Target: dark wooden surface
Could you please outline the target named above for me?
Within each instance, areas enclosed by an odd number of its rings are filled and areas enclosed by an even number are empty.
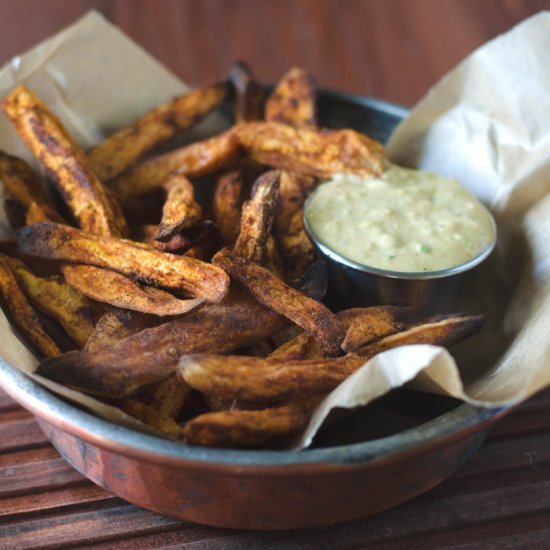
[[[58,456],[29,414],[0,392],[0,549],[45,547],[150,548],[228,549],[247,548],[294,549],[371,548],[550,548],[550,391],[537,396],[499,424],[479,452],[451,478],[425,495],[379,516],[343,525],[310,531],[271,533],[246,533],[197,526],[143,510],[126,503],[88,482]],[[316,75],[321,85],[376,96],[411,106],[427,92],[428,87],[476,47],[535,12],[550,8],[550,0],[134,0],[0,0],[0,63],[34,45],[91,8],[98,9],[187,82],[198,83],[224,76],[234,59],[247,59],[262,80],[275,81],[291,64],[303,65]]]

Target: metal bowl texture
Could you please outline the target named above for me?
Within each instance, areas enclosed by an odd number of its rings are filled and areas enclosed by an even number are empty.
[[[101,419],[58,397],[0,359],[0,384],[5,391],[36,416],[39,425],[62,456],[76,469],[94,482],[126,500],[148,509],[194,522],[213,526],[246,529],[285,529],[317,527],[356,519],[386,510],[425,492],[453,473],[482,443],[492,424],[509,410],[504,408],[482,409],[467,404],[451,405],[442,413],[437,411],[426,421],[398,433],[361,441],[296,451],[252,450],[245,451],[194,447],[137,432]],[[386,102],[323,89],[319,95],[320,124],[329,127],[352,127],[384,142],[397,124],[407,113],[406,109]],[[428,403],[433,396],[426,395],[421,398]]]

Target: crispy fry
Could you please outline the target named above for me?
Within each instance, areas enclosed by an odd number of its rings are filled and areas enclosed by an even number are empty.
[[[265,109],[265,117],[267,121],[279,122],[293,126],[317,126],[316,107],[316,84],[314,78],[303,69],[298,67],[293,67],[284,75],[276,87],[267,99]]]
[[[26,162],[19,158],[8,154],[0,150],[0,179],[13,196],[20,201],[26,208],[30,207],[32,203],[45,204],[49,202],[39,178],[30,166]]]
[[[66,224],[66,222],[58,212],[53,207],[48,204],[40,204],[33,201],[26,212],[26,226],[45,221],[52,221],[56,223]]]
[[[251,199],[243,204],[240,226],[240,232],[234,247],[234,254],[254,262],[261,262],[265,253],[266,243],[273,221],[280,176],[280,171],[271,171],[260,176],[254,185]]]
[[[203,303],[202,299],[179,299],[169,293],[154,287],[142,285],[118,273],[93,266],[83,265],[68,265],[63,266],[62,271],[66,281],[70,286],[76,289],[86,296],[100,302],[106,303],[124,309],[129,309],[140,312],[160,316],[180,315],[187,312]]]
[[[11,270],[9,262],[6,257],[0,255],[0,292],[11,314],[12,318],[15,323],[38,351],[44,356],[49,357],[58,356],[61,352],[57,345],[44,330],[39,320],[24,294],[19,286],[15,277]]]
[[[252,296],[266,306],[283,315],[301,327],[318,341],[322,348],[329,353],[338,354],[341,336],[335,316],[321,303],[306,296],[285,283],[268,270],[234,254],[227,249],[223,249],[213,259],[213,263],[220,267],[245,286]]]
[[[241,172],[235,169],[224,174],[218,179],[215,190],[211,210],[212,220],[221,233],[225,246],[232,246],[235,242],[239,234],[240,228],[241,209],[243,190],[243,180]]]
[[[183,174],[174,173],[170,176],[164,185],[167,190],[167,197],[163,208],[162,217],[156,238],[157,240],[165,242],[170,240],[179,231],[197,224],[202,218],[202,207],[195,201],[193,185]]]
[[[128,396],[146,385],[163,379],[173,373],[174,364],[182,354],[196,352],[215,352],[224,353],[250,345],[279,330],[286,324],[286,320],[260,304],[237,287],[232,286],[232,290],[223,302],[216,304],[208,304],[179,318],[152,328],[146,329],[121,341],[92,353],[80,352],[67,352],[54,361],[44,361],[39,368],[39,372],[48,378],[92,394],[118,398]]]
[[[279,438],[293,434],[304,428],[307,424],[311,407],[302,402],[297,401],[259,410],[228,410],[203,414],[196,417],[185,424],[183,431],[185,443],[213,447],[247,448],[264,446]]]
[[[353,320],[347,329],[346,335],[341,346],[342,350],[346,352],[352,352],[367,344],[386,336],[394,334],[403,330],[405,326],[395,317],[395,312],[400,310],[388,307],[387,309],[373,313],[366,313]]]
[[[133,125],[121,129],[90,151],[88,156],[92,168],[102,181],[107,181],[119,175],[134,165],[153,149],[167,142],[179,134],[189,129],[202,119],[210,112],[221,104],[227,94],[228,88],[227,83],[219,83],[207,87],[194,90],[156,108],[138,119]]]
[[[94,330],[95,323],[99,318],[103,309],[97,303],[93,302],[79,292],[63,282],[60,277],[53,276],[46,278],[38,277],[22,262],[14,258],[4,258],[12,270],[18,283],[33,305],[42,312],[58,321],[73,341],[80,346],[84,346]]]
[[[65,225],[44,222],[23,228],[18,233],[18,247],[21,252],[29,255],[86,264],[111,269],[144,282],[164,287],[182,290],[195,297],[215,301],[221,299],[225,294],[229,285],[229,278],[221,269],[194,259],[160,252],[145,244],[116,238],[91,235]]]
[[[224,398],[258,402],[272,403],[298,396],[308,396],[329,392],[376,354],[401,345],[420,344],[428,344],[449,346],[479,331],[483,322],[483,316],[462,317],[458,316],[434,323],[428,323],[382,339],[375,343],[361,348],[358,353],[352,353],[340,358],[282,362],[252,357],[209,355],[186,355],[181,358],[178,368],[180,375],[193,388],[206,394],[213,394]]]
[[[162,416],[173,419],[177,418],[190,392],[191,388],[180,378],[174,373],[166,379],[151,385],[143,390],[135,399],[158,411]]]
[[[230,76],[230,81],[233,87],[235,96],[234,100],[235,120],[236,123],[247,122],[261,119],[263,110],[264,93],[262,88],[259,83],[255,80],[249,67],[244,62],[238,62],[233,65]]]
[[[82,229],[95,234],[107,236],[125,235],[127,231],[125,220],[121,217],[117,213],[101,182],[91,168],[85,154],[69,135],[58,119],[50,112],[36,95],[20,85],[8,96],[4,103],[4,111],[13,124],[24,142],[45,167]]]
[[[155,326],[158,322],[159,317],[139,313],[135,311],[112,308],[103,314],[96,324],[94,331],[86,343],[84,349],[88,352],[98,352],[104,350],[122,340],[145,329]]]
[[[385,152],[382,145],[364,135],[349,129],[341,130],[318,130],[304,127],[296,128],[280,123],[272,122],[253,122],[236,126],[235,134],[241,146],[258,162],[281,169],[318,177],[330,177],[337,173],[351,173],[367,177],[381,174],[385,164]]]
[[[172,419],[163,415],[155,409],[135,399],[126,399],[118,403],[119,408],[129,415],[139,420],[145,424],[152,427],[170,437],[176,439],[181,439],[183,436],[182,428]]]
[[[177,172],[183,174],[189,178],[194,178],[211,173],[229,164],[236,159],[239,153],[239,145],[233,128],[223,133],[203,141],[193,143],[143,162],[127,173],[113,180],[111,188],[121,201],[131,197],[138,197],[153,192],[162,187],[171,172]]]

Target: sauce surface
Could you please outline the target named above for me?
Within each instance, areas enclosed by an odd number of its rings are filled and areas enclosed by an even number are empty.
[[[347,174],[338,174],[319,187],[308,203],[305,214],[311,230],[320,241],[343,257],[369,267],[400,272],[421,272],[442,270],[465,263],[482,253],[494,240],[494,228],[491,216],[478,200],[455,181],[430,173],[391,165],[380,178],[367,179]]]

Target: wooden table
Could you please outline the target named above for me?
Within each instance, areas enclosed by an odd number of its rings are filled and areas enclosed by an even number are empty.
[[[116,498],[77,474],[52,448],[31,416],[0,392],[0,548],[70,547],[103,548],[156,548],[179,547],[198,549],[272,548],[312,549],[377,547],[384,548],[550,548],[550,391],[534,398],[498,424],[480,451],[448,481],[416,500],[371,518],[328,528],[295,532],[249,533],[203,527],[148,512]],[[333,0],[181,0],[0,0],[0,64],[64,26],[94,6],[187,82],[200,83],[222,77],[236,58],[248,61],[262,81],[275,81],[290,65],[303,65],[318,77],[319,84],[412,105],[426,93],[428,87],[476,47],[535,12],[550,8],[549,0]]]

